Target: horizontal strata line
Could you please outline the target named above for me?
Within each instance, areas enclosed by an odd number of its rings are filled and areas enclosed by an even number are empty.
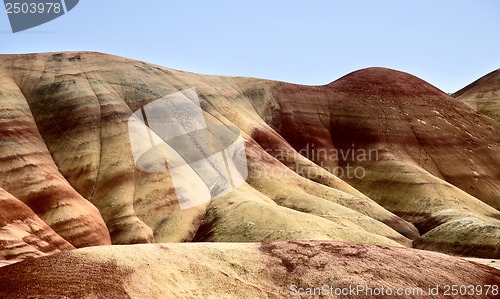
[[[62,229],[57,226],[57,224],[53,224],[55,225],[52,225],[53,229],[58,231],[58,234],[66,239],[71,239],[66,241],[70,242],[68,241],[74,242],[75,240],[84,239],[88,240],[91,239],[101,239],[103,236],[98,232],[88,227],[87,226],[85,230],[77,230],[69,228],[62,228]]]
[[[72,97],[67,97],[71,99],[71,102],[67,103],[63,102],[54,102],[52,96],[46,99],[28,100],[29,103],[35,105],[41,105],[48,104],[52,107],[57,107],[63,109],[59,111],[53,111],[56,115],[79,112],[77,113],[88,112],[92,112],[95,114],[99,114],[100,106],[98,102],[95,98],[94,94],[89,94],[87,95],[78,96]],[[39,110],[38,108],[33,110]],[[43,106],[39,108],[44,108]],[[44,114],[40,116],[45,116]]]
[[[43,120],[40,116],[36,115],[34,116],[38,119],[37,123],[42,127],[42,131],[49,129],[54,125],[58,125],[61,119],[65,119],[64,125],[64,129],[70,129],[76,125],[84,125],[86,129],[98,126],[98,121],[100,117],[100,113],[87,113],[85,114],[80,111],[70,111],[72,112],[54,114],[49,117],[44,117]],[[61,109],[61,107],[57,107],[56,109]],[[95,121],[97,123],[91,123]]]
[[[24,260],[30,257],[37,257],[44,256],[46,255],[35,248],[33,249],[35,250],[21,252],[19,253],[13,254],[15,253],[10,253],[4,256],[5,259],[8,260],[14,260],[12,259],[20,260]]]
[[[0,248],[1,248],[0,250],[9,250],[20,249],[24,247],[31,246],[24,241],[18,241],[15,243],[9,244],[1,246],[0,244]]]
[[[12,70],[19,70],[32,72],[49,73],[55,73],[58,71],[56,70],[52,70],[54,71],[43,69],[33,69],[21,67],[11,66],[0,66],[1,67],[5,69]],[[14,60],[7,60],[10,61],[16,61]]]
[[[70,235],[72,239],[79,237],[83,237],[83,238],[94,235],[98,238],[102,237],[97,231],[93,230],[93,227],[87,226],[83,226],[79,225],[77,226],[73,226],[70,224],[81,220],[74,218],[70,220],[65,220],[53,223],[50,225],[53,230],[57,231],[58,235],[66,238]]]
[[[22,119],[21,120],[22,116],[14,116],[4,117],[0,114],[0,132],[7,131],[5,132],[20,131],[25,131],[32,132],[36,134],[38,134],[38,128],[34,120],[32,119]]]
[[[54,230],[54,227],[64,226],[66,231],[68,229],[73,229],[82,228],[86,229],[90,228],[89,223],[92,217],[93,216],[88,213],[84,214],[82,213],[73,217],[69,217],[65,219],[62,219],[53,223],[51,226]],[[89,212],[87,211],[79,211],[82,212]]]
[[[24,169],[31,168],[38,170],[41,172],[48,173],[56,174],[57,172],[54,168],[53,170],[52,164],[42,163],[35,163],[38,161],[33,161],[35,162],[25,162],[24,164],[20,165],[9,165],[9,167],[4,167],[6,168],[2,169],[2,173],[12,172],[17,172]],[[16,176],[20,176],[33,175],[33,173],[27,174],[28,173],[22,174],[18,174],[16,173]],[[1,157],[0,160],[2,160]]]
[[[0,160],[22,159],[29,158],[31,157],[29,156],[35,156],[35,159],[32,160],[38,160],[37,161],[41,160],[41,155],[47,155],[48,158],[49,156],[49,155],[48,151],[44,150],[41,150],[37,151],[32,151],[25,153],[18,153],[18,151],[12,154],[8,154],[1,156],[0,154]]]

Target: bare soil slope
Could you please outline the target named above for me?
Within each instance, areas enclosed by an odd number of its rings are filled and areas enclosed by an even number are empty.
[[[12,214],[6,207],[0,212],[11,222],[23,222],[28,217],[45,223],[47,234],[55,236],[43,240],[59,250],[100,245],[202,241],[207,242],[265,242],[296,240],[335,240],[400,247],[416,247],[465,255],[495,258],[499,255],[500,225],[500,124],[456,101],[429,84],[411,75],[387,69],[373,68],[352,73],[328,85],[312,87],[249,78],[206,76],[169,69],[134,60],[99,53],[71,52],[21,55],[0,55],[0,184],[11,202],[21,202],[30,214]],[[181,210],[170,172],[149,173],[135,167],[127,121],[133,112],[162,97],[189,88],[196,88],[205,119],[214,124],[238,127],[245,142],[249,176],[240,188],[211,202],[188,209]],[[376,159],[363,159],[349,155],[333,158],[325,154],[313,155],[319,150],[346,153],[350,150],[377,151]],[[25,259],[20,250],[4,255],[5,263]],[[345,176],[348,167],[361,167],[364,172],[360,178]],[[184,179],[181,190],[193,190],[193,183]],[[32,252],[53,252],[36,245]]]
[[[314,182],[290,169],[269,155],[263,147],[249,136],[256,130],[264,130],[278,136],[258,114],[267,110],[269,89],[275,82],[253,79],[212,77],[171,70],[137,61],[98,53],[49,53],[44,54],[0,56],[0,68],[2,84],[0,117],[3,123],[2,129],[0,186],[22,201],[57,233],[76,247],[109,244],[124,244],[191,241],[197,236],[197,240],[251,242],[302,239],[355,240],[360,242],[411,247],[411,239],[419,236],[413,225],[388,211],[343,181],[297,154],[292,158],[325,176],[322,183]],[[216,201],[184,210],[180,208],[170,173],[147,173],[134,166],[127,121],[134,111],[159,98],[192,87],[196,88],[206,118],[214,123],[239,127],[246,143],[249,172],[248,184]],[[182,188],[193,188],[187,179]],[[283,146],[293,149],[282,139]]]
[[[351,73],[326,86],[309,87],[286,84],[279,84],[272,90],[276,104],[271,123],[278,133],[283,137],[299,152],[305,152],[317,164],[329,170],[336,170],[344,180],[392,212],[416,225],[423,237],[414,242],[415,247],[442,251],[450,253],[488,257],[499,257],[500,236],[497,230],[500,226],[498,209],[500,205],[500,127],[496,121],[475,112],[426,82],[409,74],[384,68],[370,68]],[[357,167],[363,170],[363,176],[355,175]],[[332,153],[336,154],[338,159],[331,160]]]
[[[488,116],[500,122],[500,70],[496,70],[477,80],[452,95],[454,97],[470,106],[475,110]]]
[[[500,270],[446,255],[402,248],[319,241],[303,241],[256,244],[246,243],[163,244],[97,247],[82,249],[18,263],[0,269],[0,298],[51,298],[56,296],[74,298],[244,298],[288,298],[309,292],[316,292],[314,298],[320,298],[318,288],[334,294],[322,293],[330,298],[373,298],[373,294],[382,294],[376,298],[390,298],[398,292],[406,292],[403,298],[450,298],[445,293],[444,285],[465,285],[484,286],[482,292],[454,298],[497,298],[496,288],[486,293],[486,285],[497,285],[500,280]],[[438,295],[429,296],[429,286],[435,287],[441,285]],[[335,296],[343,289],[347,289],[346,295]],[[354,293],[348,288],[360,290]]]

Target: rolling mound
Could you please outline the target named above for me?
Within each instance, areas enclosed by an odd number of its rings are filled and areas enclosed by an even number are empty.
[[[465,103],[475,110],[488,116],[500,122],[500,70],[495,70],[470,84],[452,95],[454,97],[460,101]]]
[[[268,102],[265,98],[274,82],[253,79],[204,76],[167,69],[137,61],[98,53],[49,53],[45,54],[0,56],[1,76],[6,87],[0,96],[4,99],[3,119],[13,118],[15,109],[24,109],[19,112],[25,119],[23,126],[32,130],[29,136],[37,149],[4,144],[4,152],[11,154],[2,169],[16,169],[13,165],[28,163],[38,171],[56,172],[53,176],[69,191],[53,192],[36,181],[19,178],[22,172],[13,173],[4,171],[2,186],[12,194],[19,197],[56,232],[76,247],[83,247],[100,243],[82,244],[67,237],[57,224],[49,222],[36,204],[28,199],[24,200],[24,192],[38,188],[55,197],[71,193],[77,199],[99,211],[101,217],[91,225],[99,225],[100,229],[92,228],[82,220],[79,228],[66,221],[68,227],[77,229],[81,239],[93,237],[105,227],[108,231],[100,233],[103,242],[122,244],[161,242],[188,242],[194,240],[254,242],[303,239],[356,240],[362,242],[398,246],[411,246],[411,240],[419,236],[413,225],[388,211],[334,175],[325,171],[293,150],[260,116],[258,111],[266,113]],[[209,203],[186,209],[180,209],[176,188],[192,189],[192,182],[185,179],[182,186],[175,186],[169,171],[152,173],[138,169],[134,163],[129,132],[128,121],[133,112],[163,96],[194,87],[199,96],[205,119],[213,124],[231,125],[240,129],[246,144],[249,175],[248,182],[237,191]],[[290,151],[290,163],[303,165],[324,177],[317,183],[294,171],[267,153],[267,149],[250,137],[257,129],[272,134]],[[12,121],[1,128],[9,132],[16,131],[19,124]],[[25,137],[12,134],[12,144],[26,144]],[[26,162],[26,157],[15,154],[22,149],[38,159]],[[65,201],[55,207],[73,209]],[[52,206],[42,206],[53,216]],[[72,213],[80,213],[86,209],[75,208]],[[27,174],[34,174],[29,167],[25,167]],[[88,226],[89,232],[80,230]]]
[[[207,76],[169,69],[139,61],[99,53],[70,52],[0,56],[0,185],[9,205],[0,206],[5,218],[5,239],[3,263],[10,263],[31,257],[90,246],[178,242],[268,242],[298,240],[316,240],[363,243],[397,247],[415,247],[469,256],[496,258],[499,254],[500,219],[500,124],[460,103],[424,81],[406,73],[380,68],[371,68],[352,73],[324,86],[305,86],[250,78]],[[186,90],[195,90],[202,118],[211,126],[238,128],[245,147],[248,176],[241,186],[209,202],[201,200],[214,190],[196,183],[205,175],[213,175],[213,168],[175,173],[164,164],[164,171],[149,172],[137,166],[128,124],[131,116],[153,102]],[[192,200],[202,203],[183,210],[179,194],[189,194]],[[195,127],[197,121],[187,117],[184,125]],[[11,204],[26,212],[13,214]],[[14,242],[27,250],[12,250]]]
[[[318,289],[323,288],[329,293],[322,294],[334,298],[371,298],[384,288],[383,294],[377,297],[390,297],[398,292],[406,292],[403,298],[420,298],[428,296],[429,286],[441,286],[439,294],[431,297],[448,298],[442,285],[486,285],[497,284],[500,279],[500,270],[441,254],[402,248],[352,244],[337,242],[305,241],[258,244],[218,243],[190,244],[166,244],[96,247],[82,249],[18,263],[0,269],[0,296],[7,298],[47,298],[56,295],[52,286],[58,285],[57,295],[73,298],[288,298],[309,292],[319,298]],[[497,298],[497,293],[486,293],[486,287],[483,293],[461,297],[472,298]],[[359,285],[359,292],[353,293],[348,288],[357,289]],[[336,295],[344,289],[345,295]]]
[[[306,153],[315,163],[332,172],[392,212],[416,225],[422,235],[444,223],[437,214],[446,210],[452,210],[456,217],[468,218],[471,212],[479,217],[487,216],[492,225],[498,227],[500,200],[499,162],[500,126],[494,121],[473,111],[424,81],[406,73],[382,68],[371,68],[351,73],[324,87],[306,87],[287,84],[278,84],[273,93],[276,103],[272,125],[297,151]],[[480,221],[472,221],[469,226],[461,226],[454,222],[450,223],[441,230],[433,232],[443,245],[452,248],[453,244],[465,242],[457,236],[470,233],[471,226],[483,239],[466,242],[493,244],[488,251],[494,257],[498,257],[498,233],[480,234],[484,227]],[[475,254],[477,250],[471,249],[460,254]],[[356,175],[355,169],[363,169],[362,176]],[[415,246],[423,246],[420,240]]]

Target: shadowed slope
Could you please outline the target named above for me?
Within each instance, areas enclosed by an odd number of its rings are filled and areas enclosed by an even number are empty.
[[[428,232],[413,242],[413,247],[427,250],[438,251],[454,255],[463,256],[467,256],[471,255],[475,257],[493,258],[497,259],[500,258],[500,221],[474,213],[466,213],[453,210],[445,210],[433,215],[436,222],[441,224]]]
[[[371,68],[352,73],[324,87],[308,87],[285,84],[277,85],[273,93],[277,102],[272,125],[298,151],[305,151],[314,162],[335,173],[340,173],[342,178],[386,208],[414,224],[424,233],[443,223],[435,213],[450,209],[466,218],[471,213],[499,218],[500,194],[500,125],[494,121],[478,114],[422,80],[408,74],[383,68]],[[444,243],[451,247],[454,242],[462,242],[456,230],[466,234],[470,227],[455,227],[454,230],[444,230],[438,235]],[[500,236],[498,232],[488,236],[486,243],[496,244],[490,249],[491,255],[500,246],[497,241]],[[363,177],[357,176],[351,171],[358,168],[363,169]],[[341,153],[332,160],[328,153]],[[474,223],[474,227],[481,232],[481,223]],[[461,253],[474,255],[473,249]],[[484,241],[477,239],[473,243],[480,245]]]
[[[58,234],[77,247],[110,244],[108,231],[100,216],[99,211],[72,188],[58,170],[39,132],[28,103],[20,87],[23,83],[23,79],[9,73],[6,63],[2,59],[0,71],[0,139],[0,187],[26,204],[46,223]]]

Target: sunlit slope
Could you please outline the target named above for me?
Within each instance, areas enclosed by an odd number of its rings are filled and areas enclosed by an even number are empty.
[[[454,97],[458,100],[463,102],[470,106],[475,110],[488,116],[500,122],[500,70],[496,70],[480,78],[452,95]]]
[[[471,227],[480,235],[483,227],[479,220],[466,227],[456,225],[456,219],[483,219],[497,228],[500,183],[499,124],[452,99],[426,82],[405,73],[377,68],[358,71],[325,86],[310,87],[250,78],[206,76],[168,69],[138,61],[99,53],[72,53],[0,55],[0,187],[25,204],[58,235],[76,247],[97,245],[202,241],[225,242],[251,242],[320,239],[398,246],[411,246],[411,241],[422,248],[436,241],[424,234],[444,224],[437,234],[451,248]],[[132,153],[128,122],[131,114],[159,98],[190,88],[196,90],[204,118],[211,123],[239,128],[245,143],[249,177],[239,189],[209,203],[181,210],[176,190],[193,190],[189,172],[184,173],[183,185],[175,184],[169,171],[150,173],[137,168]],[[493,229],[485,238],[468,240],[472,245],[495,244],[500,235]],[[376,155],[368,158],[346,155],[350,151],[359,150]],[[354,178],[347,175],[347,167],[360,168],[362,175]],[[496,256],[499,244],[488,248],[486,255]],[[191,196],[201,198],[206,190],[196,189]],[[453,217],[441,217],[441,212],[452,210]],[[312,155],[320,149],[328,155]],[[474,255],[473,249],[460,254]],[[333,152],[340,153],[337,157],[328,156]],[[435,250],[448,251],[441,246]]]
[[[2,77],[9,92],[2,92],[2,114],[5,121],[16,111],[25,119],[25,127],[30,128],[33,148],[22,146],[24,139],[15,135],[11,137],[20,147],[2,143],[3,152],[13,155],[12,159],[3,161],[5,170],[26,160],[18,154],[24,151],[36,157],[29,166],[41,171],[57,171],[51,177],[57,178],[67,190],[92,209],[97,208],[101,216],[91,225],[105,225],[114,244],[191,241],[204,221],[220,229],[223,233],[210,241],[265,241],[299,239],[322,239],[363,241],[369,243],[409,246],[418,233],[412,225],[386,210],[348,184],[294,152],[289,163],[301,163],[325,177],[321,182],[313,182],[305,175],[294,171],[278,161],[270,162],[265,144],[261,145],[250,136],[258,129],[277,135],[268,125],[264,114],[270,102],[271,88],[276,82],[253,79],[204,76],[172,70],[129,59],[96,53],[51,53],[31,55],[5,55],[0,57]],[[215,123],[239,127],[246,143],[250,176],[242,189],[214,202],[185,210],[180,208],[172,179],[168,172],[160,173],[143,172],[135,166],[132,154],[127,121],[133,112],[154,100],[188,88],[196,88],[206,118]],[[13,173],[4,171],[1,177],[2,184],[12,195],[20,197],[31,188],[40,187],[50,196],[61,196],[61,192],[46,188],[50,181],[14,180]],[[247,231],[245,218],[254,206],[238,209],[236,205],[230,206],[215,220],[211,218],[215,210],[228,199],[244,205],[247,200],[262,208],[257,218],[251,219],[255,229]],[[82,212],[80,208],[73,211],[70,205],[42,206],[29,200],[22,200],[45,221],[49,220],[39,208],[52,215],[53,209],[68,208],[63,217]],[[18,122],[12,122],[1,128],[8,132],[17,130]],[[91,237],[97,230],[92,228],[91,232],[79,231],[81,238]],[[52,228],[63,237],[64,229],[56,225]],[[283,221],[272,223],[276,215],[281,215]],[[81,247],[87,245],[69,240],[74,246]],[[293,149],[282,139],[283,146]],[[103,238],[109,238],[106,233],[101,233]]]

